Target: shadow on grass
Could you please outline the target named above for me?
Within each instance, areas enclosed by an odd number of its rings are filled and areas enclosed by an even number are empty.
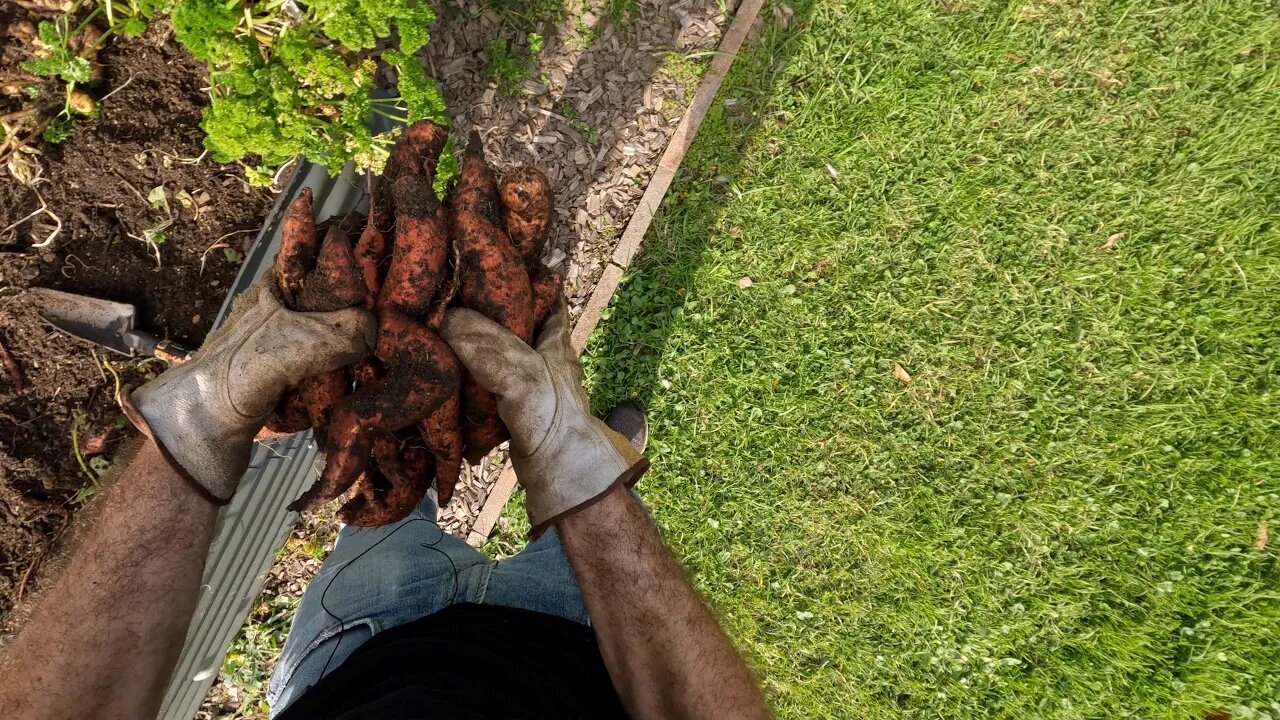
[[[813,3],[797,3],[793,16],[783,16],[766,5],[748,44],[736,60],[684,161],[644,241],[641,255],[632,263],[611,303],[602,316],[601,326],[590,338],[583,360],[596,413],[622,403],[635,402],[646,408],[660,382],[659,369],[669,337],[684,317],[684,309],[696,292],[695,277],[701,268],[709,239],[723,231],[720,226],[725,205],[735,201],[735,181],[745,170],[751,152],[767,142],[778,120],[769,113],[778,80],[807,26]]]

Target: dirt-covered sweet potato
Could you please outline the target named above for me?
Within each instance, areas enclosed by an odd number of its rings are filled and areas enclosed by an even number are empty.
[[[364,304],[366,293],[365,283],[358,269],[350,240],[341,223],[332,223],[328,229],[320,246],[315,267],[306,274],[301,292],[297,294],[294,309],[304,311],[332,311]]]
[[[299,390],[295,388],[287,391],[283,394],[275,409],[264,424],[264,436],[269,437],[287,435],[303,431],[311,426],[310,420],[305,403]]]
[[[394,195],[397,212],[390,264],[378,296],[377,307],[379,312],[389,309],[415,319],[425,318],[442,283],[448,248],[448,223],[432,189],[428,175],[404,175],[395,180]]]
[[[325,442],[326,466],[321,476],[312,487],[289,507],[295,510],[311,509],[344,493],[368,467],[372,443],[370,430],[394,431],[416,423],[430,414],[456,393],[460,379],[457,365],[439,359],[453,357],[452,352],[438,335],[421,324],[393,311],[386,311],[380,316],[376,355],[385,371],[385,376],[362,387],[342,400],[334,409]]]
[[[503,174],[498,185],[502,206],[502,218],[509,238],[526,266],[532,268],[541,257],[550,226],[553,209],[553,200],[549,181],[541,171],[531,168],[516,168]]]
[[[444,507],[449,503],[460,473],[463,449],[463,443],[460,426],[460,413],[461,395],[460,388],[455,388],[454,394],[449,397],[434,411],[419,423],[419,428],[423,442],[433,455],[439,506]]]
[[[459,300],[461,305],[477,311],[502,325],[526,342],[531,340],[533,329],[533,299],[529,277],[522,260],[501,226],[498,190],[491,170],[484,162],[478,137],[473,134],[467,151],[461,155],[458,179],[448,200],[452,216],[451,234],[458,253]],[[464,382],[462,404],[464,455],[473,464],[507,438],[507,433],[497,414],[496,401],[490,393],[472,381]]]
[[[406,175],[422,175],[429,170],[430,182],[434,182],[437,161],[448,140],[448,129],[424,119],[405,128],[390,154],[382,177],[376,185],[371,203],[371,210],[375,223],[384,233],[389,232],[395,216],[399,214],[393,194],[395,180]]]
[[[310,425],[315,431],[316,437],[325,437],[335,405],[350,393],[350,383],[345,368],[338,368],[330,371],[306,378],[299,383],[299,393],[306,410]]]
[[[304,270],[299,282],[290,276],[302,305],[349,304],[356,298],[379,316],[379,334],[374,356],[345,368],[341,391],[337,380],[326,380],[332,410],[323,442],[327,461],[320,479],[290,508],[306,510],[346,494],[339,516],[349,524],[364,526],[395,522],[409,515],[435,480],[440,506],[452,497],[464,458],[475,463],[508,437],[494,397],[472,379],[436,332],[446,309],[458,305],[480,311],[528,343],[562,295],[563,275],[540,265],[553,210],[552,193],[546,177],[532,169],[508,171],[498,182],[484,160],[478,137],[474,133],[459,160],[459,174],[443,207],[433,192],[436,164],[448,136],[443,128],[423,122],[406,129],[391,154],[383,177],[376,183],[367,223],[352,213],[331,227],[321,244],[311,232],[311,260],[305,256],[301,230],[292,230],[291,255]],[[321,378],[305,383],[300,401],[307,402]],[[357,243],[339,242],[360,234]]]
[[[430,487],[433,469],[433,460],[429,452],[423,447],[407,444],[402,447],[401,442],[394,434],[375,430],[371,435],[373,439],[373,456],[375,463],[358,478],[349,492],[347,501],[339,511],[339,517],[344,523],[355,526],[375,526],[399,521],[410,514]]]
[[[370,384],[384,377],[385,372],[381,364],[376,357],[370,357],[357,362],[350,366],[350,372],[354,385],[357,389]]]
[[[364,308],[373,310],[382,286],[382,280],[386,269],[385,264],[390,252],[385,234],[375,224],[372,218],[359,237],[354,250],[355,263],[363,281],[365,290]]]
[[[275,262],[276,284],[282,295],[287,306],[293,308],[298,294],[302,291],[305,277],[315,264],[318,247],[316,224],[313,212],[313,198],[311,188],[303,188],[299,195],[289,206],[281,227],[281,246]]]
[[[541,265],[531,278],[533,297],[533,312],[535,328],[540,326],[554,309],[562,291],[564,280],[563,273]]]
[[[458,251],[459,298],[462,305],[478,311],[502,325],[527,343],[532,337],[532,293],[528,274],[514,246],[501,228],[497,212],[497,190],[491,171],[479,155],[478,139],[461,159],[458,180],[450,199],[452,215],[452,236]]]

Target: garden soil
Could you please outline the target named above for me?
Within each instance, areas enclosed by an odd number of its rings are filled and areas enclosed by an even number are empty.
[[[21,595],[31,593],[41,582],[40,568],[55,554],[77,509],[94,490],[94,479],[136,434],[124,424],[114,399],[117,382],[133,385],[164,369],[159,361],[132,361],[59,334],[41,320],[26,288],[49,287],[135,304],[142,328],[195,348],[207,333],[238,270],[239,262],[273,200],[269,192],[246,185],[240,167],[219,165],[204,157],[198,121],[207,98],[205,70],[176,44],[169,29],[158,25],[139,38],[112,42],[99,54],[104,79],[91,93],[103,100],[98,116],[77,122],[67,140],[56,146],[42,143],[0,172],[0,270],[0,340],[16,361],[23,387],[19,393],[12,374],[0,372],[0,625]],[[21,53],[0,53],[0,76],[14,72]],[[41,198],[58,220],[44,213],[26,217],[41,206]],[[58,229],[47,248],[33,247]],[[153,246],[141,239],[147,235],[164,239]],[[74,434],[81,450],[79,459],[72,443]]]

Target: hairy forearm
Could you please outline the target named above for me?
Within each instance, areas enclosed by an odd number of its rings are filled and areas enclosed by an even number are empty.
[[[189,486],[161,457],[152,442],[145,443],[109,490],[93,526],[81,538],[59,580],[40,598],[33,614],[0,663],[0,718],[153,718],[178,655],[197,600],[204,561],[210,545],[218,509]]]
[[[626,708],[633,718],[765,718],[770,715],[749,671],[668,552],[641,505],[628,491],[616,490],[597,503],[561,521],[558,526],[564,546],[581,587],[606,666]]]

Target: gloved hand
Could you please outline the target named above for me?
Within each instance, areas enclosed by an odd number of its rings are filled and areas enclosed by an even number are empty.
[[[526,492],[526,508],[535,537],[554,522],[592,503],[617,485],[633,486],[649,465],[625,438],[591,415],[578,360],[570,344],[567,306],[562,298],[532,348],[504,328],[473,310],[455,309],[447,312],[439,333],[479,383],[498,397],[498,410],[511,435],[511,457],[519,482]]]
[[[154,439],[167,459],[217,503],[229,502],[249,461],[253,439],[285,390],[304,378],[358,361],[372,352],[377,326],[372,314],[358,307],[323,313],[293,312],[284,307],[268,281],[259,281],[238,297],[228,320],[213,333],[187,363],[172,367],[139,389],[122,395],[121,403],[127,416],[140,430]]]

